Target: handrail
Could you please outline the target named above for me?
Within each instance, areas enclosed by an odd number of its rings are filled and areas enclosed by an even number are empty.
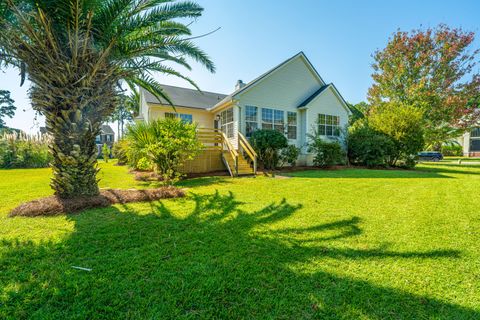
[[[256,157],[258,156],[257,154],[246,138],[242,133],[238,132],[238,135],[240,139],[249,150],[252,155],[252,156]]]
[[[239,142],[240,145],[250,158],[252,160],[253,164],[253,170],[255,175],[256,175],[257,169],[257,154],[254,150],[253,148],[245,137],[242,133],[238,132]]]
[[[227,137],[224,132],[219,132],[221,135],[223,139],[222,140],[222,144],[224,144],[232,157],[234,161],[234,165],[235,175],[238,175],[238,154],[231,143]]]

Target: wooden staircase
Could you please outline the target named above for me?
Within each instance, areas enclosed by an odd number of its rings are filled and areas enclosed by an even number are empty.
[[[238,149],[235,149],[224,133],[217,129],[211,129],[203,128],[198,130],[198,136],[200,140],[204,145],[206,150],[221,150],[221,158],[230,175],[233,177],[248,175],[256,175],[257,167],[257,155],[245,137],[240,133],[238,133]]]
[[[242,155],[238,153],[237,164],[237,169],[235,176],[250,175],[254,175],[255,173],[251,163]],[[229,169],[230,168],[235,168],[235,161],[230,155],[228,151],[224,151],[222,156],[228,164]]]

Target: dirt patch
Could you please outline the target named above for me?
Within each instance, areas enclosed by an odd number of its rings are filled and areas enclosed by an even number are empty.
[[[51,196],[24,203],[12,210],[9,215],[10,217],[17,216],[26,216],[30,217],[41,216],[50,216],[68,213],[73,213],[90,208],[105,207],[118,203],[124,204],[131,202],[153,201],[160,199],[182,197],[185,195],[184,190],[171,186],[152,189],[147,189],[143,190],[131,189],[126,190],[116,189],[109,189],[101,190],[99,195],[90,197],[78,197],[66,199],[62,199],[56,196]]]

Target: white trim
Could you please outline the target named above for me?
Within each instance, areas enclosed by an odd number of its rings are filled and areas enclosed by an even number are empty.
[[[329,89],[333,89],[332,90],[335,96],[340,102],[344,109],[347,111],[348,115],[350,115],[352,114],[350,108],[349,110],[348,106],[336,88],[333,84],[329,84],[327,88],[321,92],[312,100],[306,105],[303,107],[297,109],[308,109],[308,105],[309,105],[315,101],[321,96]]]
[[[296,55],[289,59],[288,59],[275,67],[263,75],[260,76],[258,80],[253,80],[252,79],[253,83],[243,88],[240,92],[232,94],[232,99],[235,99],[240,96],[247,92],[261,83],[266,79],[275,74],[276,72],[281,70],[299,58],[301,58],[304,63],[309,70],[319,82],[321,86],[327,85],[326,84],[310,62],[303,52],[301,52]]]

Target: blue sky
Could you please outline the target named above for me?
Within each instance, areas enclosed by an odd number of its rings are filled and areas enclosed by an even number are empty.
[[[440,23],[445,23],[453,27],[460,27],[478,33],[473,47],[480,48],[480,1],[348,1],[298,0],[294,1],[252,0],[197,0],[205,9],[204,15],[191,27],[196,35],[206,33],[221,26],[220,30],[209,36],[197,40],[198,45],[208,53],[216,64],[217,71],[214,75],[193,64],[193,72],[184,72],[198,83],[202,90],[224,93],[230,93],[238,79],[249,81],[298,52],[303,50],[326,82],[333,82],[347,101],[355,103],[365,99],[367,90],[371,83],[371,54],[376,50],[385,46],[391,34],[398,29],[407,30],[420,27],[433,27]],[[17,72],[9,69],[6,73],[0,73],[0,88],[10,90],[17,106],[16,118],[7,120],[8,125],[33,133],[38,130],[27,96],[28,85],[20,88]],[[170,77],[158,76],[159,80],[166,84],[187,86],[184,81]],[[37,122],[43,126],[43,119],[39,118]]]

